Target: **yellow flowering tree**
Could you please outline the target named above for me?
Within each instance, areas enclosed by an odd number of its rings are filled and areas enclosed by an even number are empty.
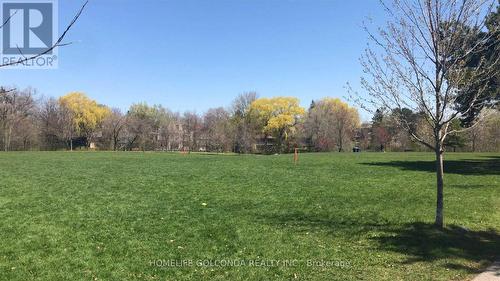
[[[82,136],[86,138],[88,146],[92,141],[93,135],[95,131],[102,123],[102,122],[111,112],[109,108],[103,105],[99,105],[96,101],[91,99],[82,93],[77,92],[73,92],[59,98],[59,103],[61,107],[69,116],[68,118],[69,126],[76,136]],[[71,140],[74,135],[70,135],[71,150],[72,148],[72,144]]]
[[[298,122],[305,115],[305,110],[299,105],[299,101],[297,98],[289,97],[276,97],[272,98],[261,98],[254,101],[250,106],[250,114],[256,121],[261,130],[266,136],[270,135],[276,137],[279,150],[282,150],[284,142],[288,140],[289,136],[294,134],[297,130],[296,126]]]

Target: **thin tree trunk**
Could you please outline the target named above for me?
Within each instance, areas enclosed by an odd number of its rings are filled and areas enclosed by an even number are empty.
[[[10,151],[11,149],[11,142],[12,130],[12,126],[9,126],[9,130],[7,138],[7,151]]]
[[[339,136],[339,141],[338,152],[342,152],[343,148],[342,136],[339,131],[340,138]]]
[[[4,127],[4,136],[3,141],[4,151],[7,152],[8,150],[7,141],[7,137],[8,133],[6,127]]]
[[[437,187],[437,201],[436,210],[435,225],[439,228],[443,228],[444,224],[443,205],[443,176],[444,172],[443,167],[443,153],[440,145],[437,142],[436,147],[436,165]]]
[[[284,131],[280,131],[278,139],[278,153],[284,153],[284,151],[283,146],[285,141],[284,140]]]
[[[339,135],[339,152],[342,152],[343,150],[343,136],[342,132],[343,130],[343,126],[340,126],[338,133]]]
[[[9,149],[9,127],[5,122],[3,125],[3,149],[6,153]]]

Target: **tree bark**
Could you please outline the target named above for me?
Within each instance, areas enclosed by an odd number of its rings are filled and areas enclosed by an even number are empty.
[[[11,146],[12,132],[12,126],[9,126],[8,134],[7,139],[6,146],[7,144],[6,149],[6,151],[10,151],[11,150]]]
[[[342,131],[343,130],[339,129],[339,143],[338,152],[342,152],[343,150],[343,140]]]
[[[435,223],[436,227],[441,229],[444,225],[443,202],[443,177],[444,173],[443,166],[443,151],[440,144],[436,144],[436,165],[437,187],[437,197],[436,212]]]
[[[5,152],[9,151],[8,150],[7,141],[7,135],[8,133],[6,128],[4,127],[3,145],[5,147],[3,147]]]
[[[9,151],[10,141],[9,131],[11,131],[11,126],[10,128],[8,124],[4,124],[3,127],[3,149],[5,152]]]

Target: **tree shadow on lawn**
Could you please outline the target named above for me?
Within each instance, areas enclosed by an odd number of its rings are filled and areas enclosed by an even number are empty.
[[[490,185],[480,184],[453,184],[448,186],[455,188],[459,188],[474,189],[485,188],[494,187]]]
[[[447,260],[460,259],[469,262],[480,263],[480,267],[486,267],[500,257],[500,234],[494,229],[482,231],[472,231],[455,225],[451,225],[442,230],[437,230],[433,224],[419,222],[397,225],[375,217],[371,218],[356,219],[339,216],[329,217],[323,217],[319,215],[310,214],[298,213],[282,214],[259,216],[259,220],[269,224],[302,232],[325,231],[333,236],[356,237],[368,235],[370,241],[375,242],[375,247],[377,251],[393,252],[406,255],[407,259],[400,264],[409,264],[419,262],[431,263],[441,260]],[[479,273],[477,268],[458,263],[448,263],[443,266],[448,269],[465,270],[470,273]],[[376,234],[371,236],[369,232]]]
[[[342,235],[346,234],[358,235],[373,230],[387,229],[390,225],[387,221],[364,217],[365,222],[361,223],[357,220],[349,218],[344,215],[332,216],[324,216],[317,214],[308,214],[301,212],[292,212],[288,213],[259,215],[254,216],[261,222],[282,228],[290,228],[298,232],[310,232],[319,231],[326,232],[332,235]]]
[[[475,159],[453,160],[444,160],[444,170],[445,174],[448,173],[466,175],[500,175],[500,157],[492,156],[487,156],[487,159]],[[435,161],[392,161],[388,162],[382,162],[360,163],[363,165],[387,167],[397,167],[403,170],[434,172],[436,172]]]
[[[400,228],[394,228],[388,231],[386,235],[373,238],[378,244],[379,249],[385,251],[390,251],[411,256],[406,260],[401,263],[406,264],[417,262],[431,262],[444,259],[462,259],[472,262],[481,263],[482,268],[488,266],[500,256],[500,234],[492,229],[484,231],[471,231],[455,225],[448,226],[442,230],[436,229],[433,224],[429,224],[419,222],[415,223],[407,224]],[[449,263],[444,266],[450,269],[460,269],[465,270],[471,273],[479,273],[476,268],[461,264],[453,263]]]

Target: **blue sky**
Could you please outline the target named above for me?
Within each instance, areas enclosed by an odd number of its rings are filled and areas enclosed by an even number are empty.
[[[304,106],[308,106],[311,100],[327,96],[342,97],[346,95],[344,87],[347,81],[356,86],[362,73],[358,59],[367,42],[367,37],[360,25],[368,16],[383,20],[383,14],[377,1],[254,0],[214,1],[91,0],[90,4],[65,41],[79,42],[59,49],[59,68],[55,70],[0,70],[0,84],[37,88],[41,95],[58,97],[72,91],[82,91],[103,104],[124,109],[134,102],[146,101],[151,104],[161,104],[175,111],[193,110],[200,113],[211,107],[226,106],[239,92],[256,91],[261,97],[282,96],[294,96],[299,98]],[[61,29],[70,21],[82,1],[59,1],[59,24]],[[369,115],[363,113],[364,120]]]

